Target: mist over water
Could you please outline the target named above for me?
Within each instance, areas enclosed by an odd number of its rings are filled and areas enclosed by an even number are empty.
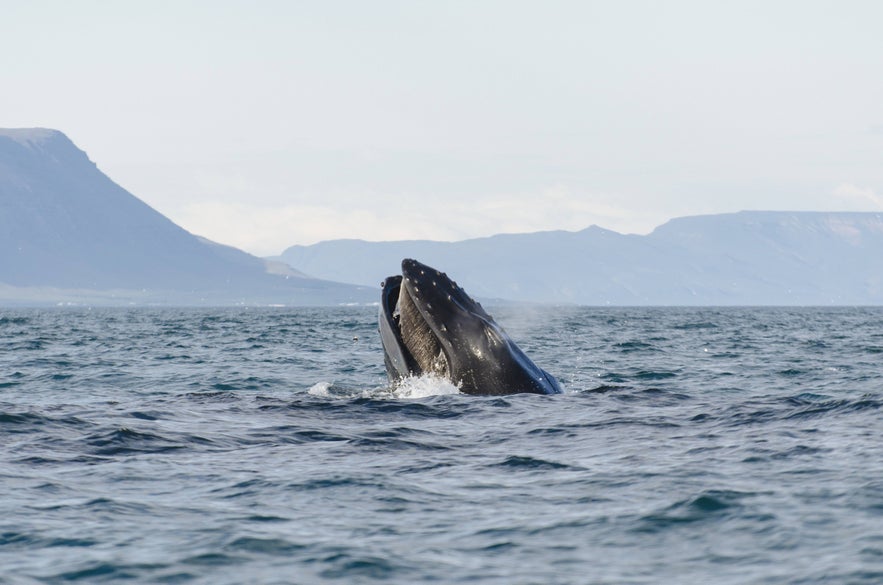
[[[369,583],[373,582],[584,583],[879,583],[883,578],[883,457],[880,420],[883,389],[883,308],[739,308],[488,308],[529,357],[561,380],[565,395],[481,397],[459,395],[450,383],[418,378],[389,389],[376,327],[376,307],[332,309],[0,310],[0,551],[0,583]]]

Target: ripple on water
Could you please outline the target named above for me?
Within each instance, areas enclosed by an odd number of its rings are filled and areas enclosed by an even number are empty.
[[[660,510],[642,517],[638,530],[645,532],[658,532],[668,530],[686,524],[707,521],[715,521],[728,516],[735,516],[741,514],[744,506],[743,502],[756,494],[727,490],[709,490],[689,498],[678,501]]]

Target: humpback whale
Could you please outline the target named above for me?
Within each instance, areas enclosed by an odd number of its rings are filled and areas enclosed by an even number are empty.
[[[409,376],[432,374],[448,379],[465,394],[480,395],[503,395],[519,393],[554,394],[563,392],[556,379],[531,361],[487,312],[460,287],[445,274],[413,259],[403,259],[401,266],[402,273],[385,279],[382,285],[379,327],[387,372],[391,382],[395,383]]]

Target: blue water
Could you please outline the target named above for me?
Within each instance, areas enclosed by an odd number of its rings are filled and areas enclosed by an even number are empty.
[[[388,389],[376,327],[376,308],[326,309],[82,309],[0,310],[0,583],[369,583],[608,584],[882,583],[883,572],[883,308],[807,309],[497,308],[493,314],[527,353],[565,385],[564,396],[466,397],[442,382],[418,379],[397,390]]]

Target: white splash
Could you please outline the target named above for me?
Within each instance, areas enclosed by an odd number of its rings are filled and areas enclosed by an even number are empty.
[[[425,375],[406,378],[393,386],[385,386],[376,388],[360,389],[336,385],[332,382],[323,381],[315,384],[308,389],[308,394],[318,397],[336,399],[360,398],[397,400],[402,399],[415,399],[441,395],[454,395],[460,393],[459,387],[448,380],[434,375]]]
[[[404,379],[391,389],[394,398],[406,399],[421,398],[439,395],[453,395],[461,393],[459,387],[448,380],[444,378],[432,375],[425,375],[421,376],[412,376]]]
[[[332,384],[331,382],[318,382],[311,387],[307,392],[311,395],[321,397],[332,397],[332,394],[328,391]]]

